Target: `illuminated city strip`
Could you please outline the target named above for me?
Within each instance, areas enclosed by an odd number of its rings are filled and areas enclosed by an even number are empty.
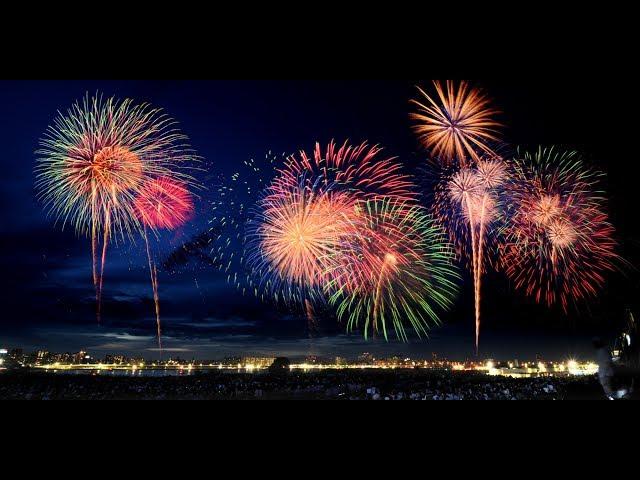
[[[255,373],[269,370],[274,364],[276,357],[232,357],[220,362],[216,361],[199,362],[173,359],[162,362],[148,362],[142,359],[128,359],[121,355],[107,355],[104,360],[97,361],[84,351],[73,354],[55,354],[42,350],[25,356],[21,350],[9,352],[5,349],[0,349],[0,371],[12,369],[5,359],[13,360],[13,364],[38,370],[55,372],[90,372],[115,371],[130,372],[134,374],[144,371],[161,371],[181,373],[216,371]],[[324,362],[316,357],[309,357],[302,363],[287,363],[279,369],[308,372],[338,370],[414,370],[419,369],[458,372],[476,372],[494,376],[521,377],[544,376],[584,376],[593,375],[598,372],[598,365],[592,362],[579,362],[573,359],[562,362],[521,362],[517,361],[499,362],[491,360],[458,362],[438,359],[417,361],[409,358],[398,358],[376,359],[368,352],[359,357],[358,361],[351,363],[340,357],[336,357],[334,363]]]
[[[344,370],[413,370],[417,369],[438,370],[447,370],[455,372],[478,372],[493,376],[523,377],[538,376],[578,376],[593,375],[598,372],[598,366],[593,363],[579,363],[575,361],[549,364],[542,363],[517,366],[513,364],[502,367],[495,366],[493,362],[489,362],[482,364],[444,363],[417,363],[409,365],[403,364],[350,364],[346,365],[301,363],[288,366],[291,371],[302,371],[306,372],[317,371]],[[253,373],[269,370],[269,365],[209,363],[211,364],[193,363],[184,365],[180,364],[160,364],[148,363],[116,365],[99,363],[97,364],[58,364],[34,365],[33,368],[46,371],[126,371],[135,372],[145,370],[150,370],[183,372],[204,371],[232,371]]]

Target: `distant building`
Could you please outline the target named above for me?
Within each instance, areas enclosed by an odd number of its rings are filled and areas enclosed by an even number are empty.
[[[67,354],[57,354],[53,353],[48,356],[48,362],[51,363],[68,363],[63,360],[69,355]]]
[[[275,361],[275,357],[245,357],[239,363],[244,366],[249,365],[259,369],[265,368],[269,368],[273,363]],[[230,363],[230,365],[235,365],[235,363]]]
[[[77,365],[85,363],[85,357],[87,357],[87,352],[85,351],[80,351],[73,355],[72,362]]]
[[[373,364],[378,367],[397,368],[411,366],[413,365],[410,359],[404,359],[397,356],[393,356],[385,359],[374,360]]]
[[[20,362],[24,361],[24,352],[22,348],[14,348],[9,352],[9,356],[14,360]]]
[[[319,360],[318,356],[314,355],[310,355],[306,357],[305,362],[306,364],[311,365],[315,365],[319,363],[320,363]]]
[[[239,357],[225,357],[223,360],[223,364],[226,365],[242,365],[243,358]]]
[[[105,359],[105,363],[109,365],[121,365],[125,363],[126,363],[126,359],[124,355],[106,355]]]
[[[35,364],[40,365],[48,363],[50,359],[50,354],[48,351],[44,350],[40,350],[36,352],[35,353]]]
[[[360,364],[365,365],[373,365],[375,361],[375,359],[373,355],[369,353],[364,353],[358,357],[358,360]]]
[[[19,362],[13,359],[7,349],[0,349],[0,370],[13,369],[21,368],[22,366],[21,362]]]

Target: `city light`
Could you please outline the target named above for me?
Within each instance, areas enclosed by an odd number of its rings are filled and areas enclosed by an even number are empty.
[[[313,355],[301,361],[291,361],[288,367],[289,371],[316,372],[335,370],[422,370],[447,371],[454,373],[461,372],[474,372],[480,375],[517,378],[538,377],[587,376],[598,373],[598,365],[590,361],[582,362],[572,358],[561,362],[545,361],[538,359],[534,362],[514,360],[505,361],[489,360],[450,361],[445,359],[413,359],[405,357],[375,358],[372,354],[364,353],[354,360],[338,357],[331,359],[321,359]],[[108,355],[103,359],[95,359],[85,352],[58,354],[42,350],[28,355],[9,353],[2,349],[0,361],[3,371],[17,365],[52,372],[127,372],[137,375],[153,374],[156,370],[168,374],[172,372],[191,375],[199,372],[216,371],[227,371],[244,372],[258,375],[269,370],[277,358],[251,356],[230,358],[220,361],[185,360],[174,358],[162,361],[147,362],[141,359],[128,359],[121,355]],[[7,362],[6,358],[11,358],[13,363]]]
[[[580,364],[575,360],[569,360],[567,363],[567,370],[570,375],[575,376],[587,376],[594,375],[598,373],[599,369],[598,365],[592,362],[588,362]]]

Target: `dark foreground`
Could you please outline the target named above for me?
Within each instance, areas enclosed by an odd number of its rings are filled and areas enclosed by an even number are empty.
[[[605,399],[596,377],[544,378],[511,379],[466,372],[439,372],[419,370],[405,371],[331,371],[308,373],[297,372],[284,375],[227,373],[210,373],[180,377],[115,377],[100,375],[59,375],[47,373],[6,372],[0,373],[0,399],[55,400],[271,400],[279,399],[294,400],[564,400],[596,400]]]

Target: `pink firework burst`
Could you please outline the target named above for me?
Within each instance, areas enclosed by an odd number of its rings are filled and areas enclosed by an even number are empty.
[[[467,260],[473,277],[476,332],[476,351],[479,347],[481,308],[482,278],[488,264],[495,263],[492,255],[499,243],[499,236],[505,193],[505,189],[509,176],[507,164],[494,154],[471,165],[456,169],[450,174],[444,174],[437,188],[434,205],[434,211],[455,245],[459,256]]]
[[[136,212],[141,222],[150,229],[163,229],[172,230],[186,223],[192,215],[194,206],[192,196],[185,184],[167,177],[162,177],[148,180],[141,188],[135,202]]]
[[[140,188],[138,197],[134,200],[135,210],[137,215],[144,228],[143,235],[145,242],[155,307],[158,345],[162,352],[160,309],[158,285],[158,274],[149,243],[148,234],[148,229],[157,230],[163,229],[170,230],[176,229],[186,223],[192,215],[194,209],[193,198],[186,184],[168,177],[148,179]]]

